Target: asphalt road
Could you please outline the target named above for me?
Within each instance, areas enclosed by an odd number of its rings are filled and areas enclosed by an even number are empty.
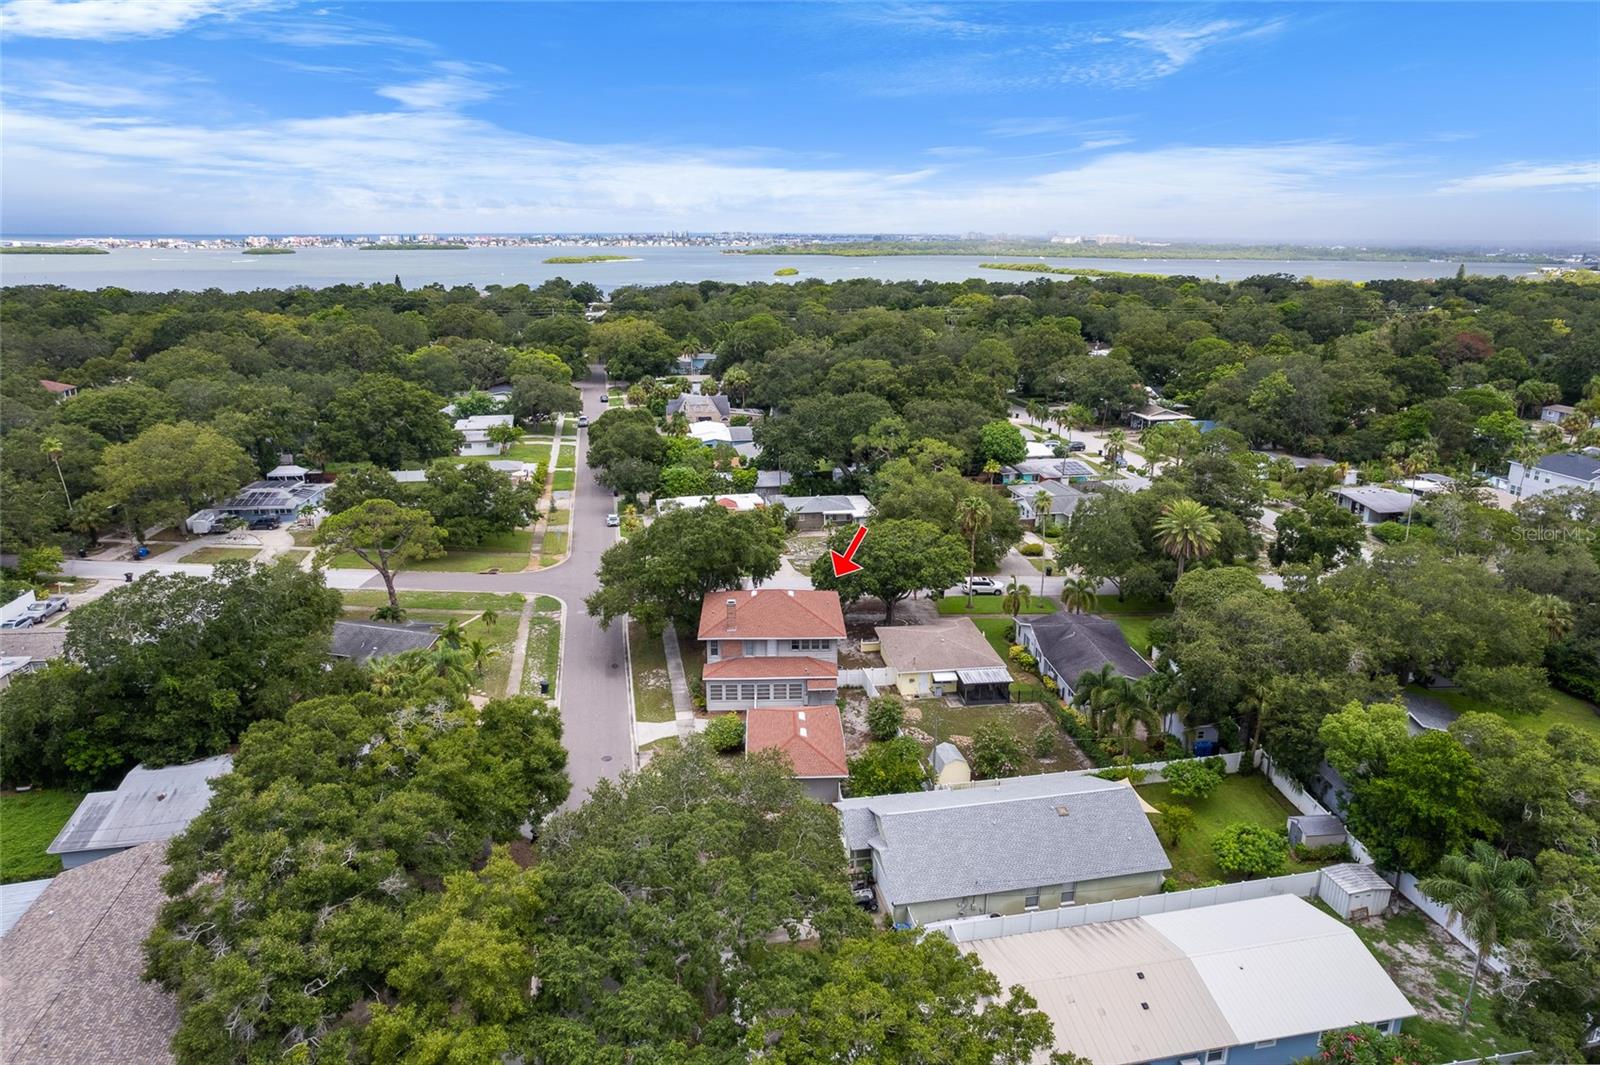
[[[406,571],[396,577],[397,588],[535,594],[555,597],[565,604],[562,659],[558,691],[572,790],[568,806],[578,805],[600,778],[614,778],[634,765],[633,716],[625,624],[619,623],[604,631],[587,613],[582,600],[595,589],[600,556],[618,537],[604,522],[614,505],[610,491],[597,484],[586,462],[587,432],[579,430],[573,512],[569,525],[571,554],[565,562],[539,572],[488,574]],[[69,574],[115,580],[128,572],[181,572],[208,576],[210,565],[73,561],[62,567]],[[599,400],[604,393],[604,376],[597,368],[586,381],[579,382],[585,414],[592,421],[607,409]],[[365,570],[328,570],[329,585],[343,589],[383,587],[376,574]]]

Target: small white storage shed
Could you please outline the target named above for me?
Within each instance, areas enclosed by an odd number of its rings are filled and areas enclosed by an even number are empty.
[[[1287,820],[1288,841],[1292,847],[1318,848],[1328,846],[1336,846],[1346,841],[1346,830],[1342,822],[1333,815],[1312,815],[1291,816]]]
[[[1345,863],[1326,867],[1321,872],[1318,884],[1318,896],[1342,918],[1357,919],[1384,912],[1389,907],[1393,888],[1371,866],[1353,863]]]

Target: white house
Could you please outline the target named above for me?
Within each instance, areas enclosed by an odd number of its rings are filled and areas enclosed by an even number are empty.
[[[1514,459],[1505,480],[1506,488],[1514,495],[1524,498],[1565,489],[1600,491],[1600,456],[1590,454],[1590,450],[1545,455],[1529,468]]]
[[[489,437],[489,430],[496,426],[510,426],[514,424],[514,417],[510,414],[486,414],[457,419],[453,427],[462,435],[463,441],[458,451],[459,456],[475,456],[500,454],[499,445],[492,442]]]

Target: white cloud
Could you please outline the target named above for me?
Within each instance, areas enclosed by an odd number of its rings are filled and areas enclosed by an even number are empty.
[[[275,0],[9,0],[0,7],[0,31],[12,36],[88,40],[159,37],[176,33],[204,20],[233,17],[270,6]]]
[[[1531,190],[1576,190],[1600,186],[1600,160],[1544,165],[1520,163],[1510,164],[1485,173],[1453,180],[1442,186],[1439,191],[1447,193],[1527,191]]]
[[[1223,44],[1273,36],[1286,25],[1281,18],[1265,22],[1250,22],[1235,20],[1214,20],[1203,23],[1173,23],[1119,32],[1116,36],[1142,47],[1156,57],[1154,64],[1114,67],[1113,80],[1145,80],[1169,76],[1190,64],[1206,50]]]
[[[1330,141],[1112,151],[1045,172],[1018,171],[1040,160],[1004,161],[981,169],[848,165],[751,148],[720,150],[561,141],[520,133],[414,97],[396,109],[210,127],[186,118],[97,114],[40,102],[7,109],[0,205],[10,232],[483,231],[718,229],[846,231],[1130,232],[1154,238],[1324,240],[1547,239],[1592,229],[1568,197],[1435,196],[1432,181],[1400,176],[1401,152]]]
[[[434,64],[435,72],[432,76],[408,83],[380,87],[375,90],[378,95],[398,102],[407,109],[420,111],[433,110],[453,110],[465,104],[487,99],[495,93],[496,85],[479,78],[478,73],[499,72],[500,68],[456,62],[441,62]]]
[[[1095,137],[1084,140],[1079,146],[1080,150],[1088,151],[1104,149],[1124,145],[1132,142],[1132,138],[1118,134]]]

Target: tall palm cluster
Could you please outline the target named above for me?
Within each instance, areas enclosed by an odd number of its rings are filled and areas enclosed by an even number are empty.
[[[1074,688],[1074,705],[1084,712],[1096,734],[1117,740],[1122,758],[1129,758],[1131,746],[1142,728],[1145,738],[1150,739],[1163,734],[1163,720],[1168,713],[1176,713],[1182,718],[1189,711],[1182,683],[1175,673],[1162,669],[1135,680],[1117,673],[1109,662],[1098,671],[1081,674]]]
[[[476,688],[483,677],[489,662],[499,654],[499,650],[480,638],[467,638],[464,629],[456,619],[449,619],[441,630],[439,642],[432,649],[409,651],[383,659],[373,667],[369,686],[375,694],[413,699],[431,697],[464,698]],[[492,611],[486,611],[483,620],[492,627]]]

